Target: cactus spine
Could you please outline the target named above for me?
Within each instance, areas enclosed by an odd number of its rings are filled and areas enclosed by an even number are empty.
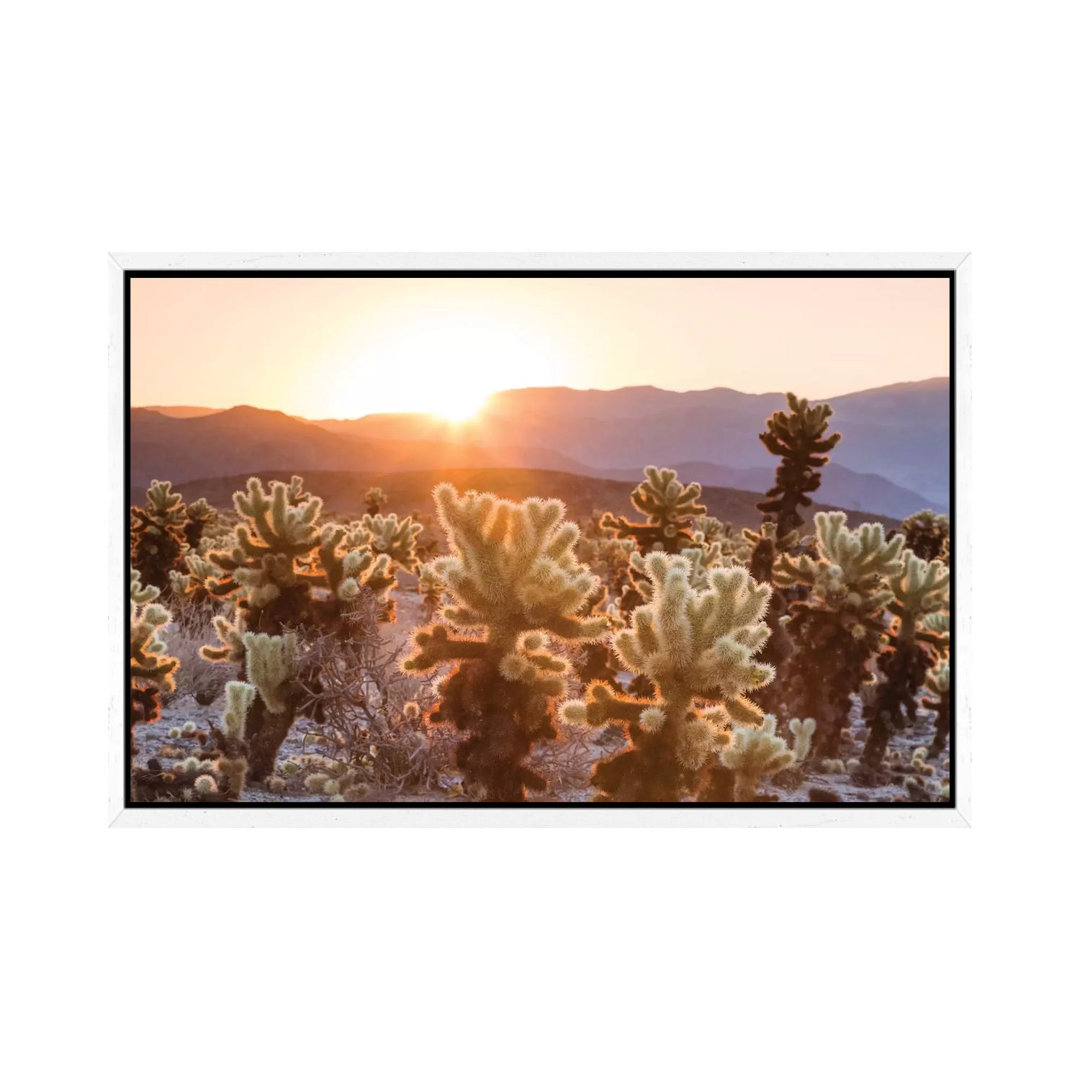
[[[603,635],[606,622],[579,614],[599,582],[575,558],[578,526],[564,521],[565,507],[557,500],[529,499],[520,504],[473,492],[461,495],[446,482],[433,489],[436,508],[452,554],[433,563],[433,571],[441,580],[446,598],[437,621],[415,633],[413,654],[401,665],[406,672],[427,672],[448,664],[454,665],[441,685],[441,701],[428,717],[432,722],[449,721],[469,736],[458,746],[457,759],[468,780],[482,784],[490,801],[523,802],[526,790],[543,791],[547,784],[523,763],[535,740],[558,736],[552,721],[552,702],[564,693],[566,663],[547,650],[548,636],[568,641],[587,641]]]

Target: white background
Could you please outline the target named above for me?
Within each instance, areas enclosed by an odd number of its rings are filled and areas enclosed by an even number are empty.
[[[5,1064],[20,1078],[106,1072],[113,1077],[365,1075],[678,1077],[689,1075],[888,1077],[1071,1073],[1075,958],[1075,705],[1069,510],[1075,506],[1076,212],[1074,40],[1059,3],[587,3],[139,3],[21,5],[4,23],[4,357],[6,770]],[[105,681],[104,562],[106,251],[973,251],[975,355],[975,755],[973,830],[107,831]]]

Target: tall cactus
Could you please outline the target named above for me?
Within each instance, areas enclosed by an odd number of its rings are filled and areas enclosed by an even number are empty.
[[[619,693],[600,680],[588,685],[584,700],[565,703],[562,711],[565,721],[600,726],[620,722],[630,740],[631,747],[596,765],[592,779],[604,799],[616,801],[675,801],[698,794],[708,782],[718,751],[729,743],[734,726],[759,726],[763,714],[742,695],[772,679],[773,670],[754,659],[769,634],[763,618],[769,599],[770,587],[754,583],[745,570],[718,568],[708,571],[703,589],[691,585],[692,564],[685,556],[654,552],[644,559],[650,600],[633,611],[629,628],[614,635],[614,650],[626,669],[646,677],[656,689],[651,698]]]
[[[821,734],[815,747],[818,757],[835,759],[854,693],[871,678],[868,663],[883,647],[883,611],[894,598],[887,579],[901,571],[903,538],[900,534],[887,541],[881,524],[863,524],[856,530],[847,529],[844,512],[817,513],[815,517],[818,557],[782,555],[774,570],[774,582],[784,589],[802,585],[809,595],[791,602],[788,629],[796,650],[787,662],[785,686],[789,715],[815,717]]]
[[[175,676],[180,664],[179,658],[167,655],[167,646],[161,635],[171,619],[168,609],[155,602],[161,594],[155,586],[142,586],[139,571],[131,567],[129,589],[130,619],[129,666],[130,676],[129,723],[154,723],[160,718],[162,692],[175,689]]]
[[[887,644],[877,661],[882,678],[870,703],[865,717],[869,733],[861,759],[863,766],[875,767],[881,764],[891,734],[910,724],[914,719],[917,705],[916,697],[933,665],[933,658],[926,645],[935,643],[933,634],[922,626],[925,616],[945,609],[949,602],[949,569],[936,559],[928,562],[905,550],[901,568],[889,577],[889,586],[893,595],[887,611],[895,617],[887,636]]]
[[[699,503],[701,488],[698,483],[682,484],[675,470],[649,466],[644,469],[645,479],[631,492],[631,502],[638,511],[648,519],[645,523],[634,523],[606,512],[600,522],[601,528],[614,530],[620,538],[632,538],[644,555],[657,549],[673,554],[695,543],[692,530],[695,519],[706,514],[707,508]]]
[[[788,392],[787,399],[789,411],[775,411],[766,422],[766,430],[758,436],[768,451],[782,459],[776,470],[775,482],[757,508],[765,514],[775,515],[777,536],[782,539],[795,532],[802,523],[800,508],[812,505],[809,495],[820,487],[821,477],[820,469],[829,461],[828,455],[841,439],[840,432],[825,434],[833,409],[826,403],[810,406],[807,400]]]
[[[441,683],[441,701],[427,718],[433,722],[449,721],[469,735],[457,750],[457,761],[470,781],[482,784],[490,801],[523,802],[526,790],[543,791],[547,783],[523,763],[536,740],[557,737],[552,711],[553,702],[564,693],[566,664],[547,649],[548,638],[585,642],[602,636],[606,621],[581,615],[599,580],[579,564],[574,552],[579,528],[564,521],[565,507],[557,500],[529,499],[520,504],[471,491],[461,496],[450,483],[434,488],[435,505],[452,554],[431,564],[446,595],[437,620],[414,634],[415,651],[402,665],[405,672],[427,672],[449,664],[454,666]]]
[[[130,507],[130,534],[131,564],[139,573],[143,584],[165,591],[170,584],[170,572],[182,569],[184,556],[189,548],[185,530],[189,521],[181,494],[172,491],[170,482],[154,480],[147,491],[147,503],[144,508]]]

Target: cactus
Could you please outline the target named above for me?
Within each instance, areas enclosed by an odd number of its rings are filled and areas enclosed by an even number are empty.
[[[787,397],[789,412],[777,410],[766,421],[766,431],[758,436],[769,452],[782,458],[776,470],[775,484],[756,507],[767,515],[775,515],[778,537],[783,538],[796,531],[803,522],[799,509],[811,505],[810,493],[819,489],[821,481],[820,469],[829,461],[828,455],[841,439],[840,432],[825,434],[833,409],[826,403],[810,406],[807,400],[788,392]]]
[[[198,549],[206,529],[217,521],[217,512],[205,499],[201,498],[186,507],[186,521],[183,527],[186,543],[190,549]]]
[[[145,508],[131,507],[130,512],[130,530],[131,564],[139,572],[142,582],[163,592],[170,586],[170,571],[181,569],[183,557],[189,549],[184,530],[188,520],[181,495],[172,491],[170,482],[154,480],[147,491],[147,503]]]
[[[927,509],[907,517],[901,524],[901,530],[905,536],[907,548],[920,558],[927,561],[936,559],[949,563],[950,524],[949,518]]]
[[[775,586],[766,616],[766,624],[770,630],[770,636],[761,654],[761,660],[775,668],[777,678],[754,693],[754,700],[764,710],[779,717],[786,714],[784,687],[786,676],[786,664],[795,647],[787,630],[789,600],[784,589]],[[750,549],[747,568],[755,581],[765,584],[773,584],[773,568],[780,553],[789,549],[796,541],[796,533],[778,537],[776,523],[765,521],[759,531],[743,530],[744,541]]]
[[[650,599],[632,612],[631,627],[614,635],[614,649],[626,669],[647,678],[656,691],[650,698],[618,693],[602,681],[589,684],[583,701],[566,702],[561,713],[567,722],[601,726],[622,723],[632,746],[595,766],[592,780],[604,799],[619,801],[675,801],[698,794],[708,782],[710,768],[716,769],[716,752],[730,742],[732,726],[757,726],[763,715],[742,695],[772,678],[773,670],[753,659],[769,634],[763,621],[770,587],[754,583],[744,569],[715,568],[707,573],[707,587],[695,590],[690,583],[692,565],[687,557],[656,552],[644,558]],[[699,702],[713,703],[710,709],[699,707]]]
[[[237,663],[243,678],[260,684],[260,695],[251,708],[248,725],[250,780],[264,780],[273,770],[277,752],[289,730],[302,694],[295,680],[298,649],[295,640],[289,645],[288,632],[297,629],[330,631],[347,635],[349,603],[366,586],[381,600],[395,583],[390,567],[390,555],[371,551],[371,533],[359,523],[318,525],[322,501],[303,490],[302,478],[294,476],[288,485],[274,480],[268,492],[257,477],[250,478],[245,492],[237,492],[233,500],[240,519],[231,548],[210,551],[204,561],[216,568],[216,574],[203,577],[202,585],[212,596],[234,599],[231,617],[218,616],[214,623],[220,644],[204,646],[200,654],[207,660]],[[279,640],[276,645],[267,644],[267,636]],[[259,655],[250,655],[252,645]]]
[[[386,554],[390,560],[389,574],[393,579],[393,571],[399,568],[407,573],[416,573],[419,565],[417,554],[417,538],[424,528],[409,515],[399,520],[396,514],[384,516],[367,514],[361,519],[360,526],[368,533],[371,550],[379,554]],[[380,617],[383,622],[394,622],[396,605],[390,593],[396,583],[394,578],[392,583],[383,593]]]
[[[926,615],[939,612],[949,603],[949,570],[942,562],[935,560],[928,562],[905,550],[900,569],[889,576],[889,586],[893,595],[887,609],[894,619],[887,636],[887,644],[877,661],[882,678],[870,703],[865,716],[869,734],[861,759],[864,766],[872,769],[882,763],[891,733],[911,723],[916,713],[916,697],[933,663],[932,656],[920,637],[934,639],[923,630],[922,623]]]
[[[520,504],[471,491],[462,495],[445,482],[434,489],[435,505],[452,554],[432,564],[447,597],[437,621],[414,633],[414,652],[402,665],[404,672],[427,672],[451,663],[453,668],[440,685],[442,700],[427,718],[433,722],[449,721],[469,735],[457,749],[457,761],[469,781],[482,784],[490,801],[523,802],[526,790],[544,791],[546,782],[523,764],[536,739],[556,738],[551,702],[563,694],[566,663],[547,650],[548,636],[573,642],[599,638],[607,627],[604,620],[579,615],[599,580],[579,564],[574,552],[579,527],[564,521],[565,507],[557,500],[529,499]]]
[[[129,658],[130,678],[129,723],[133,726],[136,722],[153,723],[160,719],[161,693],[175,688],[175,675],[181,662],[175,657],[166,654],[167,645],[160,635],[171,620],[170,612],[163,606],[155,602],[161,594],[158,588],[141,584],[139,571],[131,567],[129,584],[130,638]]]
[[[388,496],[382,488],[377,486],[371,486],[365,494],[365,505],[366,513],[371,516],[378,515],[383,506],[385,506],[388,500]]]
[[[847,529],[844,512],[820,512],[815,515],[818,556],[782,554],[773,571],[774,583],[783,588],[802,587],[809,595],[791,602],[787,630],[796,649],[785,668],[785,690],[790,715],[815,716],[820,734],[815,750],[819,757],[836,758],[851,704],[851,697],[870,677],[869,662],[883,646],[882,619],[884,608],[895,599],[886,579],[902,571],[902,535],[887,541],[881,524],[864,524],[856,530]]]
[[[734,790],[734,802],[756,802],[760,780],[788,768],[796,762],[798,753],[789,748],[786,742],[776,734],[777,718],[771,714],[764,716],[761,728],[742,727],[734,731],[729,745],[721,751],[721,762],[735,775]]]
[[[692,530],[694,520],[706,514],[706,507],[698,503],[702,488],[696,483],[682,485],[675,470],[649,466],[644,469],[645,479],[631,492],[631,501],[636,509],[648,519],[646,523],[631,523],[625,518],[605,513],[600,522],[601,528],[614,530],[619,537],[633,539],[643,555],[658,549],[673,554],[694,545]]]
[[[807,759],[810,753],[812,736],[816,728],[816,721],[812,718],[801,719],[794,718],[788,722],[788,727],[794,738],[794,753],[796,762],[801,762]]]

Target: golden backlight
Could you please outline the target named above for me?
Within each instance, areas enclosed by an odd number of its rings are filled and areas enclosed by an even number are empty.
[[[555,381],[558,365],[549,344],[530,337],[526,327],[465,316],[428,318],[410,327],[404,327],[373,343],[357,361],[356,403],[352,412],[358,415],[372,411],[372,372],[381,372],[379,396],[396,411],[427,412],[454,422],[466,421],[476,415],[493,392],[522,385],[548,385]]]

